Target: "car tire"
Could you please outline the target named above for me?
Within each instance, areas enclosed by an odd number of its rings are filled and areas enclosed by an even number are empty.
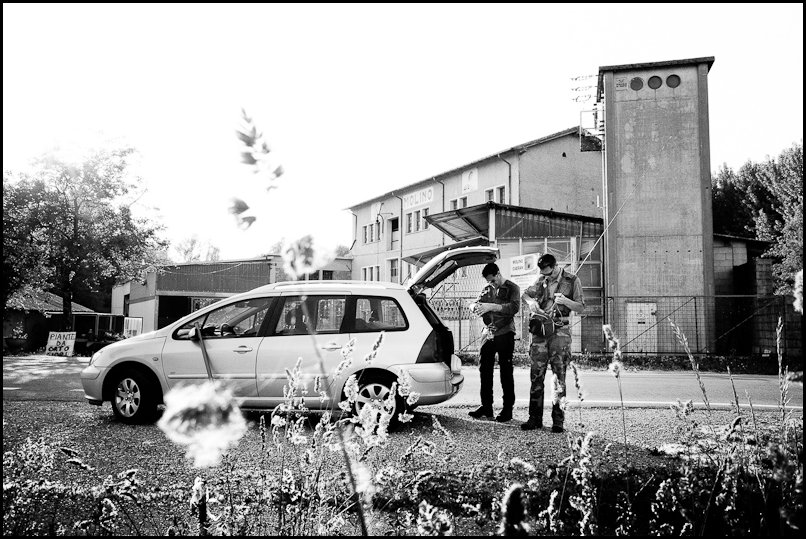
[[[358,383],[359,390],[357,399],[353,406],[353,413],[358,415],[364,404],[373,401],[382,401],[386,399],[390,393],[395,380],[393,376],[383,376],[373,375],[364,380],[359,380]],[[389,427],[391,429],[396,428],[399,424],[399,414],[404,412],[405,400],[399,395],[395,395],[395,405]]]
[[[157,390],[152,382],[140,371],[132,369],[128,369],[118,373],[114,380],[111,400],[113,412],[117,419],[126,424],[139,424],[151,422],[156,418],[158,401]]]

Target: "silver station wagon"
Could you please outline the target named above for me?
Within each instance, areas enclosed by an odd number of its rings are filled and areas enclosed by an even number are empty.
[[[125,423],[140,423],[155,420],[164,395],[179,384],[201,383],[213,378],[227,385],[243,409],[272,409],[283,402],[288,371],[292,371],[301,357],[302,378],[310,393],[305,406],[331,409],[344,398],[344,386],[350,375],[356,375],[360,389],[355,412],[368,402],[382,400],[389,396],[393,383],[406,375],[413,391],[420,394],[417,406],[446,402],[462,388],[461,362],[454,354],[453,335],[428,303],[426,293],[463,266],[494,262],[499,251],[490,247],[468,247],[445,251],[425,264],[413,277],[410,285],[355,281],[302,281],[271,284],[227,298],[197,311],[161,329],[111,344],[94,354],[81,375],[86,400],[95,406],[110,400],[115,416]],[[343,358],[342,351],[354,338],[352,363],[340,373],[335,373]],[[313,391],[316,376],[329,397],[323,403]],[[371,364],[364,361],[383,331],[383,341]],[[394,416],[403,411],[402,399],[398,397]],[[320,363],[320,355],[324,365],[324,375]]]

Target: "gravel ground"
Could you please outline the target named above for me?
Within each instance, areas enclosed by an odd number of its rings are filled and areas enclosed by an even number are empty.
[[[439,472],[450,466],[457,472],[473,473],[497,461],[508,462],[516,456],[535,466],[540,473],[569,456],[569,441],[590,431],[596,431],[592,452],[602,469],[621,465],[624,453],[621,408],[582,408],[583,429],[579,425],[579,409],[569,409],[566,418],[567,434],[554,434],[545,429],[525,432],[518,427],[527,415],[526,409],[516,409],[514,421],[501,425],[491,420],[473,420],[466,415],[471,407],[423,407],[414,412],[414,420],[390,435],[388,447],[371,454],[366,461],[372,470],[391,464],[401,467],[400,458],[418,437],[433,441],[437,448],[436,457],[421,457],[411,465],[411,472],[429,469]],[[78,451],[80,459],[96,470],[90,472],[71,466],[57,466],[49,479],[86,487],[98,486],[106,477],[135,467],[144,486],[176,486],[188,492],[195,477],[202,475],[221,488],[222,468],[194,469],[180,447],[173,445],[155,425],[127,426],[114,419],[108,404],[98,408],[79,402],[3,401],[3,452],[13,449],[29,438],[41,438],[57,447],[67,447]],[[625,409],[629,465],[637,469],[667,466],[675,462],[674,458],[656,449],[678,442],[682,424],[671,409]],[[241,472],[260,469],[261,463],[261,440],[258,413],[247,413],[248,431],[230,455],[235,468]],[[450,433],[455,443],[454,458],[447,464],[443,463],[445,437],[433,430],[434,418]],[[762,431],[769,433],[779,424],[777,412],[756,412],[757,422]],[[729,411],[714,411],[712,423],[719,431],[736,417]],[[340,454],[334,453],[330,468],[335,471],[344,469]],[[693,417],[701,424],[707,423],[707,413],[697,410]],[[467,528],[465,533],[490,532],[486,524],[484,528]],[[187,512],[187,501],[177,505],[176,512]],[[602,452],[607,444],[612,444],[609,455],[602,459]],[[270,462],[268,467],[276,471],[280,465]],[[318,421],[319,414],[312,414],[313,421]]]
[[[128,426],[115,421],[107,402],[103,407],[92,407],[80,402],[3,401],[3,451],[12,449],[27,438],[44,438],[47,442],[76,449],[101,476],[132,468],[140,468],[144,478],[163,480],[168,474],[188,481],[197,474],[178,447],[174,446],[155,425]],[[501,425],[491,420],[474,420],[468,417],[469,407],[425,407],[415,410],[414,420],[390,435],[388,448],[384,452],[384,460],[394,462],[419,435],[442,444],[443,437],[434,434],[432,417],[438,419],[455,440],[457,461],[466,468],[488,463],[500,455],[505,461],[517,456],[537,466],[555,464],[568,455],[568,439],[592,431],[596,432],[594,448],[601,449],[610,442],[613,454],[623,454],[622,412],[620,408],[582,408],[583,429],[579,427],[578,409],[569,409],[566,416],[567,434],[554,434],[547,429],[525,432],[518,427],[527,417],[526,409],[516,409],[514,421]],[[656,454],[654,449],[677,442],[682,425],[671,409],[625,409],[629,458],[632,466],[641,467],[662,464],[667,458]],[[232,451],[233,457],[246,463],[260,453],[259,413],[246,413],[249,429],[237,448]],[[767,432],[778,424],[777,412],[756,412],[758,424]],[[713,423],[719,427],[729,424],[735,416],[730,411],[714,411]],[[702,425],[708,421],[705,411],[696,411],[694,416]],[[315,422],[320,416],[311,414]]]

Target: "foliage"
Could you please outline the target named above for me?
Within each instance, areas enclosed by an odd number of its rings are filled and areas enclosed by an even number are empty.
[[[208,242],[204,245],[200,242],[197,236],[194,235],[180,242],[174,247],[178,254],[181,262],[197,262],[202,260],[207,261],[216,261],[220,260],[220,248]]]
[[[85,156],[75,159],[55,151],[41,157],[34,162],[35,170],[31,175],[17,174],[4,181],[4,219],[9,198],[9,214],[22,223],[35,240],[23,247],[18,243],[4,244],[4,266],[8,260],[13,266],[9,272],[17,278],[15,286],[40,284],[44,281],[62,296],[66,323],[70,323],[71,307],[76,291],[83,286],[94,292],[110,280],[132,278],[152,262],[155,254],[166,245],[157,235],[160,228],[134,216],[123,198],[135,184],[129,177],[128,160],[134,152],[131,148],[95,149]],[[37,257],[48,271],[46,280],[27,263],[31,256]]]
[[[735,172],[724,165],[712,179],[713,200],[714,232],[744,236],[749,234],[758,239],[774,242],[767,254],[776,260],[773,269],[778,285],[778,293],[788,293],[792,288],[794,275],[803,268],[803,146],[802,141],[782,151],[776,159],[769,159],[760,163],[748,162]]]
[[[54,269],[47,266],[44,259],[40,254],[46,247],[47,236],[38,224],[34,214],[35,209],[40,202],[34,191],[15,188],[11,174],[4,171],[3,186],[3,274],[4,306],[16,291],[30,292],[44,288]]]

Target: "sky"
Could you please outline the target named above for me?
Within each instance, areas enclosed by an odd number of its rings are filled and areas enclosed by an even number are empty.
[[[353,243],[353,217],[346,208],[514,146],[578,125],[600,66],[715,56],[708,80],[712,171],[775,156],[803,138],[803,4],[655,4],[418,4],[412,5],[92,4],[3,4],[3,170],[23,170],[32,158],[56,146],[87,147],[111,140],[139,150],[131,171],[141,178],[140,188],[131,194],[136,213],[164,226],[163,237],[176,244],[191,237],[219,248],[222,260],[259,257],[277,243],[312,234],[316,248],[329,249]],[[285,172],[273,183],[240,162],[240,143],[235,135],[243,107],[253,119],[271,147],[270,160]],[[255,220],[250,228],[238,227],[228,208],[233,197],[246,201]]]

